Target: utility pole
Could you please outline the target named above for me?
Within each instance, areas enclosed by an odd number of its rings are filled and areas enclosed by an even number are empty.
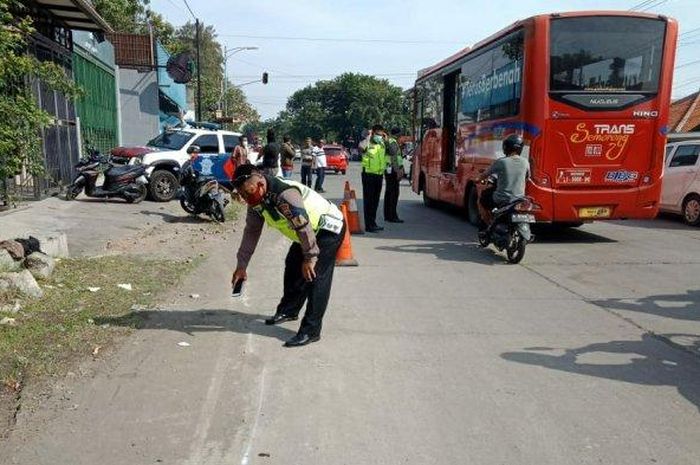
[[[200,38],[200,23],[198,18],[195,22],[196,32],[196,45],[197,59],[196,63],[197,67],[197,94],[196,117],[197,121],[201,121],[202,114],[201,113],[202,96],[201,93],[201,62],[200,57],[201,53]]]

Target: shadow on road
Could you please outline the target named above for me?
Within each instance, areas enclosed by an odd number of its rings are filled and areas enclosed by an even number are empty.
[[[618,241],[577,228],[563,227],[555,225],[541,224],[533,225],[533,231],[535,235],[535,243],[558,244],[572,243],[583,244],[608,243],[616,243]]]
[[[142,210],[140,213],[147,216],[160,216],[166,224],[167,223],[174,224],[178,223],[183,224],[198,224],[211,222],[211,220],[205,219],[201,217],[191,215],[183,211],[182,215],[177,215],[165,212],[159,211],[154,211]]]
[[[700,231],[697,227],[690,226],[684,223],[681,216],[668,213],[660,213],[655,220],[639,220],[613,221],[612,223],[623,227],[642,228],[646,229],[665,230],[690,231]]]
[[[683,294],[654,295],[636,299],[609,299],[592,301],[595,305],[614,310],[625,310],[643,313],[681,320],[696,321],[700,321],[700,290],[689,290]]]
[[[178,331],[191,335],[208,332],[233,332],[243,334],[250,333],[266,337],[274,338],[285,341],[294,336],[297,332],[280,326],[268,326],[264,324],[265,315],[244,313],[227,310],[194,310],[188,311],[156,310],[133,311],[123,316],[95,318],[95,324],[100,325],[105,324],[142,329]]]
[[[564,355],[552,355],[538,352],[552,351],[556,349],[543,347],[535,348],[525,348],[526,352],[509,352],[501,354],[502,358],[512,362],[543,367],[554,370],[641,385],[658,386],[675,386],[680,394],[700,410],[700,371],[697,359],[691,355],[664,346],[660,341],[648,334],[644,334],[640,340],[625,340],[591,344],[580,348],[566,349]],[[662,335],[661,337],[671,340],[679,335]],[[627,363],[619,363],[621,354]]]
[[[382,246],[376,247],[376,250],[383,251],[416,254],[430,254],[441,260],[464,262],[470,262],[487,265],[502,264],[506,264],[505,257],[499,255],[491,248],[482,248],[475,243],[455,242],[437,242],[427,243],[423,242],[421,243],[400,245],[396,246]]]

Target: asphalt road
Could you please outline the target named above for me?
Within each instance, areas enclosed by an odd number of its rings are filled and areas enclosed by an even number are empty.
[[[184,285],[179,295],[202,294],[201,300],[174,297],[164,310],[149,312],[144,329],[135,332],[93,378],[67,383],[62,396],[41,412],[18,419],[17,430],[0,455],[0,462],[23,464],[278,464],[283,465],[388,464],[530,464],[534,465],[639,464],[697,465],[700,454],[700,229],[687,228],[671,218],[654,222],[601,223],[562,233],[543,233],[528,249],[523,265],[507,265],[501,255],[475,246],[475,231],[454,212],[426,208],[404,187],[400,213],[407,223],[387,226],[382,234],[352,237],[358,268],[338,268],[322,341],[299,349],[284,349],[281,344],[296,331],[296,322],[269,329],[260,320],[273,312],[281,291],[282,264],[288,243],[275,233],[266,233],[253,260],[244,299],[228,298],[231,262],[237,243],[225,253],[214,254]],[[344,177],[327,176],[329,198],[340,198]],[[358,170],[354,166],[348,176],[360,195]]]

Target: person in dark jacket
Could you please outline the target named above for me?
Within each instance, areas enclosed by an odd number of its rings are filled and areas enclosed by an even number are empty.
[[[275,140],[275,134],[272,129],[268,129],[267,134],[267,143],[263,148],[258,157],[258,163],[262,158],[262,168],[265,174],[276,177],[279,169],[280,145]]]

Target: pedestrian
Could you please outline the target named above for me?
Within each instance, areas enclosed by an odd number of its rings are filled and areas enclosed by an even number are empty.
[[[242,135],[239,138],[239,143],[234,149],[232,156],[234,162],[236,167],[246,164],[250,164],[250,160],[248,159],[249,151],[248,141],[246,136]]]
[[[264,223],[277,230],[293,242],[287,254],[285,262],[283,295],[274,315],[265,321],[268,326],[296,320],[305,301],[306,310],[297,334],[285,343],[286,347],[302,346],[320,340],[323,318],[329,301],[336,255],[343,240],[346,228],[342,214],[336,206],[303,184],[263,174],[251,165],[246,165],[239,170],[233,184],[235,189],[248,205],[245,227],[237,255],[237,265],[232,277],[233,287],[239,281],[248,279],[247,268],[261,235]]]
[[[325,152],[323,148],[326,142],[322,139],[320,139],[315,147],[316,177],[315,190],[320,193],[325,193],[325,190],[323,189],[323,185],[325,178],[325,171],[327,167],[327,160]]]
[[[309,187],[313,186],[312,185],[312,171],[314,160],[314,156],[313,147],[312,143],[311,138],[306,138],[304,142],[304,146],[301,150],[302,164],[301,169],[301,183]]]
[[[291,142],[291,138],[288,134],[283,137],[283,142],[281,150],[282,162],[282,171],[284,179],[291,179],[294,167],[294,163],[295,151],[294,147]]]
[[[405,222],[398,217],[397,208],[399,198],[400,182],[404,175],[403,168],[403,159],[401,150],[397,139],[401,133],[400,128],[391,128],[391,134],[386,143],[387,168],[385,174],[386,185],[384,199],[384,215],[385,221],[393,223],[402,223]]]
[[[362,180],[364,213],[365,227],[367,231],[372,233],[382,231],[383,227],[378,226],[376,222],[376,215],[381,194],[383,179],[387,164],[386,162],[385,133],[384,128],[378,124],[373,126],[372,130],[368,134],[367,139],[361,143],[362,152]]]
[[[272,176],[277,176],[279,168],[280,149],[280,145],[275,142],[275,134],[273,129],[267,129],[267,144],[263,147],[258,156],[258,163],[262,158],[262,168],[265,173]]]

